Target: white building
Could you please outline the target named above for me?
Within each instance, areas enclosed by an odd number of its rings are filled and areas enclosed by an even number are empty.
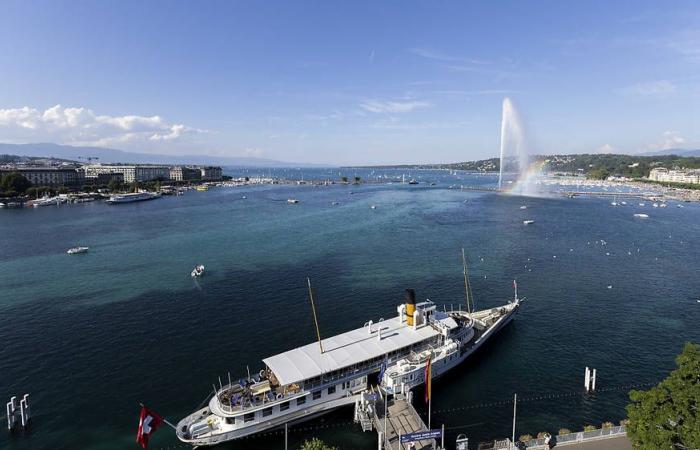
[[[47,167],[25,166],[11,166],[13,167],[0,168],[0,175],[4,173],[6,174],[16,172],[23,176],[35,186],[61,186],[78,185],[83,182],[82,173],[78,171],[75,167]]]
[[[696,169],[695,170],[689,169],[681,169],[677,170],[664,168],[655,168],[650,171],[649,180],[660,182],[669,182],[693,184],[700,184],[700,170]]]
[[[170,180],[170,167],[157,165],[107,165],[97,164],[83,166],[86,178],[97,178],[99,174],[118,173],[123,174],[124,182],[128,183],[148,181],[160,179],[166,180]]]

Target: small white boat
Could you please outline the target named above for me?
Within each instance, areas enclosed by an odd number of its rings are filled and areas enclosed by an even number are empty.
[[[340,202],[335,201],[331,203],[333,204],[331,205],[335,206],[340,204]]]
[[[204,275],[205,269],[204,265],[198,265],[192,270],[191,275],[191,277],[196,278],[196,277],[200,277]]]
[[[639,218],[649,218],[649,216],[648,214],[640,213],[636,213],[635,212],[634,217]]]
[[[623,201],[619,203],[621,204],[619,205],[625,206],[628,204],[624,201]]]
[[[242,199],[247,199],[247,196],[244,195],[243,197],[242,195]]]
[[[525,205],[523,205],[521,206],[520,207],[521,210],[526,210],[527,208],[527,206]]]
[[[640,201],[639,206],[644,207],[645,205],[645,203],[641,202]]]
[[[651,205],[655,208],[658,208],[659,206],[659,204],[658,203],[654,203]]]
[[[371,209],[373,209],[373,210],[377,208],[377,206],[375,205],[371,205]]]
[[[523,223],[525,225],[529,225],[534,223],[536,221],[532,220],[524,220]]]
[[[87,253],[89,249],[89,247],[85,246],[78,246],[80,247],[76,247],[68,249],[66,253],[69,254],[74,254]]]
[[[287,200],[287,203],[291,204],[295,204],[299,203],[299,200],[290,198],[290,199]]]
[[[666,208],[668,205],[666,203],[662,203],[658,205],[660,206],[658,207],[662,208]]]
[[[5,203],[0,202],[0,208],[4,208],[6,206]]]

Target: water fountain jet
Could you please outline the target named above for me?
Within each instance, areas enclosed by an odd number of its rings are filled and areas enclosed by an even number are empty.
[[[506,190],[512,193],[523,195],[534,195],[534,187],[532,183],[532,173],[529,155],[527,151],[523,125],[519,114],[510,98],[505,97],[503,101],[502,112],[500,154],[500,163],[498,185],[498,191],[504,191],[503,182],[514,185]],[[515,179],[506,180],[508,176]]]

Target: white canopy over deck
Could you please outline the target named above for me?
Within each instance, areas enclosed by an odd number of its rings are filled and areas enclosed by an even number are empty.
[[[317,341],[267,358],[262,361],[272,370],[281,386],[296,383],[373,359],[402,348],[413,345],[434,337],[440,334],[436,329],[429,325],[422,325],[415,330],[402,322],[398,316],[372,325],[372,333],[369,333],[368,327],[363,327],[322,340],[324,352],[322,355]],[[457,326],[453,319],[439,312],[437,319],[444,322],[450,329]],[[381,340],[377,337],[381,327]]]

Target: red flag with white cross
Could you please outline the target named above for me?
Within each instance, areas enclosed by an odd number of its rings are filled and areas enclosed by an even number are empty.
[[[148,442],[150,437],[163,422],[163,418],[159,415],[142,405],[136,441],[143,449],[147,448]]]

